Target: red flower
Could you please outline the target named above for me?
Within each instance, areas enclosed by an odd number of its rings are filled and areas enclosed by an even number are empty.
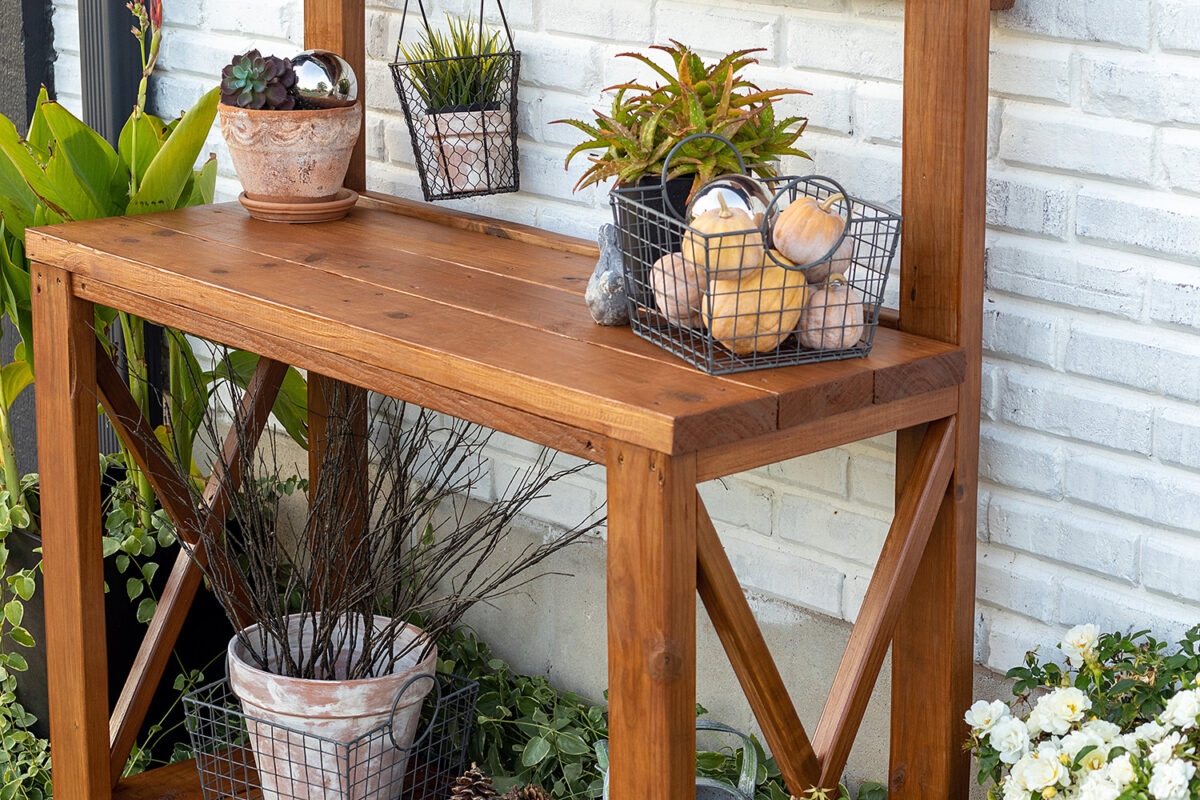
[[[160,30],[163,25],[163,11],[162,0],[145,0],[146,5],[153,30]]]

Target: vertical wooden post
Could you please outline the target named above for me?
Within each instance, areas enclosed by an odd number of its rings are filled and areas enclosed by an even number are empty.
[[[106,655],[95,366],[95,340],[92,304],[74,297],[69,272],[35,263],[33,269],[34,358],[38,383],[37,406],[42,535],[47,664],[54,795],[61,800],[93,800],[107,795],[111,786],[108,732],[108,692]]]
[[[906,5],[903,149],[903,236],[900,321],[902,330],[961,345],[967,350],[967,377],[960,389],[956,421],[954,473],[893,640],[893,663],[890,798],[901,800],[966,797],[969,779],[969,756],[963,748],[966,732],[962,716],[970,702],[973,659],[975,543],[985,203],[989,0],[907,0]],[[922,436],[922,430],[907,430],[898,435],[897,491],[910,474]]]
[[[366,98],[365,33],[365,0],[304,0],[305,47],[332,50],[347,58],[357,77],[360,102],[365,110]],[[327,423],[331,405],[362,412],[359,417],[349,421],[350,431],[361,432],[361,455],[363,466],[366,460],[366,391],[314,373],[308,375],[309,439],[309,473],[311,488],[315,492],[328,439]],[[366,189],[365,125],[353,152],[345,183],[348,188],[361,192]],[[364,488],[358,499],[365,497],[365,468],[352,470],[363,479]],[[348,487],[351,497],[355,494],[353,485],[359,481],[350,481]]]
[[[304,0],[305,47],[311,49],[325,49],[338,53],[349,62],[357,78],[359,101],[365,112],[366,98],[365,32],[365,0]],[[354,149],[345,183],[346,187],[361,192],[365,189],[365,124]]]
[[[610,784],[612,800],[686,800],[695,794],[695,659],[697,494],[695,456],[673,457],[610,440],[607,449],[608,503],[608,555],[607,578],[609,686]]]

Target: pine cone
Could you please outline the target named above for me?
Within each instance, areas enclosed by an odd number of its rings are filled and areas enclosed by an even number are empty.
[[[450,800],[483,800],[498,797],[492,787],[492,779],[484,774],[473,762],[471,768],[463,775],[456,779],[451,789]]]
[[[522,788],[513,787],[509,792],[502,796],[501,800],[553,800],[550,794],[537,785],[530,784]]]

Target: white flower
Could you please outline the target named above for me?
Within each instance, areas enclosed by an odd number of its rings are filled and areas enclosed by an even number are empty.
[[[1162,739],[1159,743],[1152,746],[1149,752],[1149,761],[1154,764],[1162,764],[1174,758],[1174,751],[1182,740],[1182,735],[1178,732],[1173,732]]]
[[[1048,753],[1033,752],[1023,757],[1012,767],[1010,776],[1021,787],[1029,792],[1041,792],[1048,787],[1069,782],[1069,774],[1064,764],[1057,758]]]
[[[1142,724],[1133,731],[1132,735],[1135,740],[1140,740],[1152,743],[1159,742],[1169,729],[1153,720]]]
[[[1082,667],[1085,661],[1094,656],[1099,630],[1098,625],[1090,624],[1074,626],[1059,645],[1059,649],[1063,651],[1069,664],[1077,668]]]
[[[1071,723],[1080,721],[1091,707],[1091,702],[1081,690],[1073,687],[1057,689],[1039,699],[1027,722],[1031,733],[1043,732],[1061,736],[1067,733],[1071,728]]]
[[[1164,722],[1184,730],[1188,730],[1197,726],[1197,720],[1200,715],[1200,690],[1182,690],[1172,697],[1161,716]]]
[[[1092,751],[1092,755],[1096,754],[1106,743],[1098,734],[1086,728],[1071,732],[1062,738],[1060,745],[1063,752],[1073,761],[1082,749],[1089,746],[1097,748],[1097,750]]]
[[[1121,730],[1119,726],[1110,722],[1098,719],[1094,719],[1083,724],[1081,729],[1097,736],[1103,743],[1110,743],[1120,735]]]
[[[1092,772],[1081,785],[1075,800],[1115,800],[1121,794],[1122,788],[1101,772]]]
[[[1029,736],[1025,724],[1018,719],[1010,716],[996,723],[989,734],[989,744],[999,752],[1001,761],[1007,764],[1014,764],[1028,752],[1030,744]]]
[[[1135,776],[1130,753],[1125,753],[1110,761],[1107,767],[1107,774],[1110,779],[1123,789],[1127,785],[1133,781]]]
[[[1195,772],[1195,766],[1181,759],[1173,759],[1164,763],[1155,765],[1148,786],[1149,794],[1157,800],[1189,800],[1190,794],[1188,784]]]
[[[1002,700],[997,700],[990,703],[983,700],[974,703],[965,715],[965,721],[976,735],[990,732],[997,723],[1010,715],[1009,707]]]

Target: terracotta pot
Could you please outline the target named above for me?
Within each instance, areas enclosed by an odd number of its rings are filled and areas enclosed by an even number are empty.
[[[453,191],[460,192],[490,189],[511,183],[514,167],[511,134],[511,113],[506,109],[477,111],[445,111],[432,113],[424,119],[424,133],[433,143],[434,158],[437,170],[447,178]]]
[[[359,103],[348,107],[299,111],[251,110],[220,104],[219,111],[221,132],[229,147],[234,166],[247,196],[253,200],[296,203],[315,203],[333,200],[341,191],[353,149],[362,126],[362,108]]]
[[[397,746],[408,747],[413,743],[423,701],[432,687],[433,680],[414,680],[397,703],[397,698],[406,683],[416,675],[435,675],[437,648],[418,662],[419,644],[389,675],[361,680],[317,680],[286,677],[270,671],[280,660],[277,652],[268,653],[268,670],[261,670],[236,636],[227,649],[230,690],[240,699],[247,724],[264,800],[362,800],[386,788],[390,796],[398,796],[407,766],[407,752],[394,746],[388,734],[365,736],[390,722]],[[289,617],[288,638],[311,648],[312,622],[308,614]],[[396,637],[397,647],[423,636],[423,632],[409,625]],[[338,662],[338,671],[344,670],[358,652],[359,642],[354,639]],[[336,743],[357,743],[348,748],[319,742],[313,736]],[[388,623],[387,617],[374,617],[377,630]],[[255,642],[257,625],[244,631]]]

